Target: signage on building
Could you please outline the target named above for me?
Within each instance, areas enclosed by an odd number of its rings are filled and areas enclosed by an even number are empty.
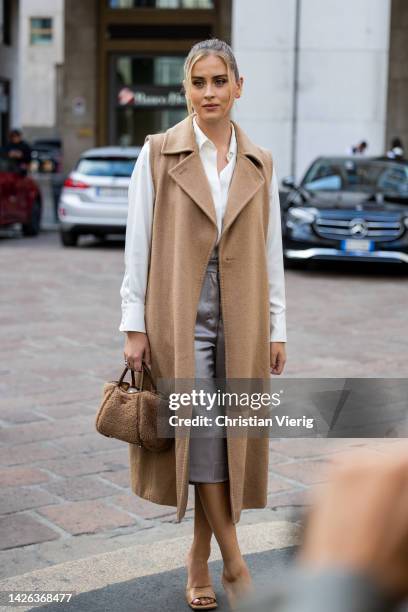
[[[162,106],[185,107],[186,103],[185,98],[179,91],[169,91],[158,94],[154,93],[142,91],[140,89],[133,91],[129,88],[125,87],[120,90],[118,94],[118,103],[121,105],[133,105],[141,107],[152,107]]]
[[[78,96],[72,99],[72,111],[73,115],[77,116],[81,116],[85,115],[86,111],[86,102],[85,98],[81,96]]]

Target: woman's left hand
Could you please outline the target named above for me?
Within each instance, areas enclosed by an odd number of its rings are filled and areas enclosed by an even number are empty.
[[[284,368],[286,361],[286,353],[285,342],[275,342],[270,342],[270,370],[271,374],[281,374]]]

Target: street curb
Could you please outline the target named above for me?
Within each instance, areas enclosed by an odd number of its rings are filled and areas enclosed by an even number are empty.
[[[94,591],[110,585],[185,567],[185,555],[191,544],[191,535],[118,549],[112,552],[99,554],[34,571],[0,581],[0,591],[41,591],[68,592],[72,589],[76,594]],[[295,546],[299,544],[301,529],[300,524],[284,521],[279,521],[238,526],[238,538],[245,555]],[[214,545],[209,562],[221,559],[219,547]],[[19,610],[31,610],[33,605],[28,606],[19,606]],[[6,611],[7,607],[1,605],[0,610]]]

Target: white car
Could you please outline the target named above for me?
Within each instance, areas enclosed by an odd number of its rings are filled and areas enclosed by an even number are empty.
[[[76,246],[79,235],[90,234],[100,237],[104,237],[108,234],[124,234],[126,230],[128,203],[128,190],[131,174],[142,147],[100,147],[87,150],[80,157],[77,163],[65,181],[61,193],[58,206],[58,216],[60,224],[60,236],[64,246]]]

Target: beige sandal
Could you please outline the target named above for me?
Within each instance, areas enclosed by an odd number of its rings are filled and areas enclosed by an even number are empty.
[[[211,584],[203,586],[195,587],[186,587],[186,599],[189,606],[194,610],[209,610],[217,608],[218,604],[216,600],[216,595]],[[200,598],[210,598],[214,600],[213,602],[206,604],[197,604],[191,603],[196,599]]]

